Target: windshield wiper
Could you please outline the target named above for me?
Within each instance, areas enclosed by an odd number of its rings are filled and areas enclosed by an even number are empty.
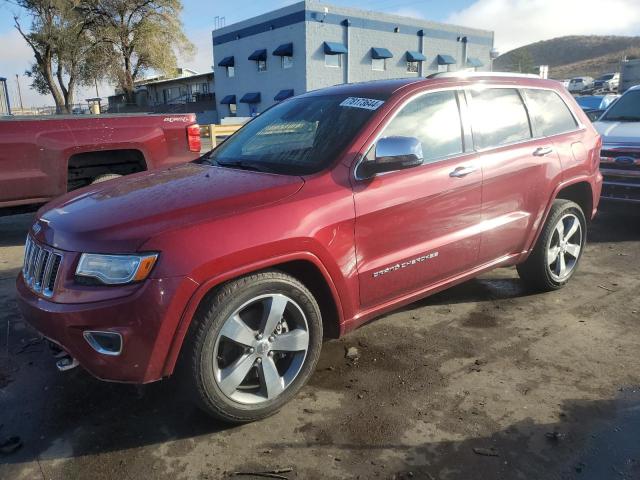
[[[267,173],[273,173],[273,170],[265,166],[263,163],[259,162],[242,161],[238,160],[238,161],[215,162],[215,165],[223,167],[234,168],[244,170],[255,171]]]
[[[640,117],[634,116],[610,116],[612,117],[607,117],[601,120],[611,121],[632,122],[640,122]]]

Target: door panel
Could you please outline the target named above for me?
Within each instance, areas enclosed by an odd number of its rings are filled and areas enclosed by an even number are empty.
[[[496,87],[468,90],[475,147],[482,150],[480,154],[483,172],[482,203],[482,220],[484,233],[482,237],[478,263],[486,263],[507,255],[520,253],[528,248],[527,241],[531,229],[539,225],[540,218],[539,213],[548,203],[548,188],[554,175],[560,168],[559,160],[552,141],[547,138],[538,138],[540,127],[544,126],[553,129],[554,125],[562,125],[562,118],[552,118],[544,112],[545,108],[541,104],[538,93],[534,93],[536,103],[526,104],[524,92],[512,87]]]
[[[356,186],[355,193],[356,219],[356,246],[361,302],[363,307],[369,307],[405,293],[417,290],[471,268],[477,262],[480,234],[478,227],[480,216],[482,173],[479,169],[464,177],[451,177],[450,173],[458,167],[475,165],[473,155],[434,163],[406,171],[380,176]]]
[[[354,185],[355,219],[355,237],[361,304],[366,308],[421,289],[464,271],[476,265],[480,242],[481,200],[482,173],[475,154],[464,153],[469,147],[466,140],[469,129],[463,126],[460,116],[461,99],[455,91],[448,90],[418,95],[401,108],[381,133],[380,137],[399,136],[414,137],[420,141],[425,163],[418,167],[376,176],[372,179],[357,181]],[[375,160],[375,144],[364,161]]]
[[[537,228],[541,219],[540,213],[548,203],[549,189],[553,178],[560,170],[558,155],[548,139],[540,139],[482,154],[481,159],[484,179],[482,216],[485,232],[482,239],[479,258],[481,264],[509,254],[521,252],[527,248],[526,241],[532,228]],[[552,150],[545,155],[533,154],[543,148]]]

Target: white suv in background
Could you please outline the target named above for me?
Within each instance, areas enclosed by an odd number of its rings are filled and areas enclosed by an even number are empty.
[[[593,86],[595,90],[603,90],[611,92],[618,90],[620,75],[619,73],[608,73],[603,75],[602,75],[597,79],[594,82]]]
[[[592,77],[584,76],[582,77],[575,77],[570,80],[568,88],[569,92],[574,93],[578,93],[591,87],[592,87],[594,82]]]

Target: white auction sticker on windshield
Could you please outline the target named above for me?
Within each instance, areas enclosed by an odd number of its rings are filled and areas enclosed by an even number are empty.
[[[347,97],[339,106],[364,109],[371,110],[375,110],[385,103],[383,102],[385,101],[374,99],[355,97]]]

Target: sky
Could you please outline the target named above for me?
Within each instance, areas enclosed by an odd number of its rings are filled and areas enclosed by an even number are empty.
[[[640,0],[535,0],[328,0],[328,4],[366,9],[455,24],[495,31],[495,47],[502,53],[532,42],[568,35],[640,35]],[[212,63],[211,31],[216,17],[223,17],[227,25],[294,3],[290,0],[183,0],[184,9],[182,19],[187,35],[198,49],[193,57],[181,59],[180,65],[201,72],[210,71]],[[13,26],[13,13],[19,13],[15,6],[5,0],[0,0],[0,77],[7,77],[13,105],[18,105],[16,75],[18,73],[24,106],[40,106],[53,104],[51,97],[39,95],[29,88],[29,79],[23,75],[32,61],[33,54]],[[75,97],[80,100],[96,96],[95,88],[80,90]],[[105,97],[113,92],[113,87],[107,84],[99,84],[99,95]],[[23,16],[23,23],[28,24],[27,19]]]

